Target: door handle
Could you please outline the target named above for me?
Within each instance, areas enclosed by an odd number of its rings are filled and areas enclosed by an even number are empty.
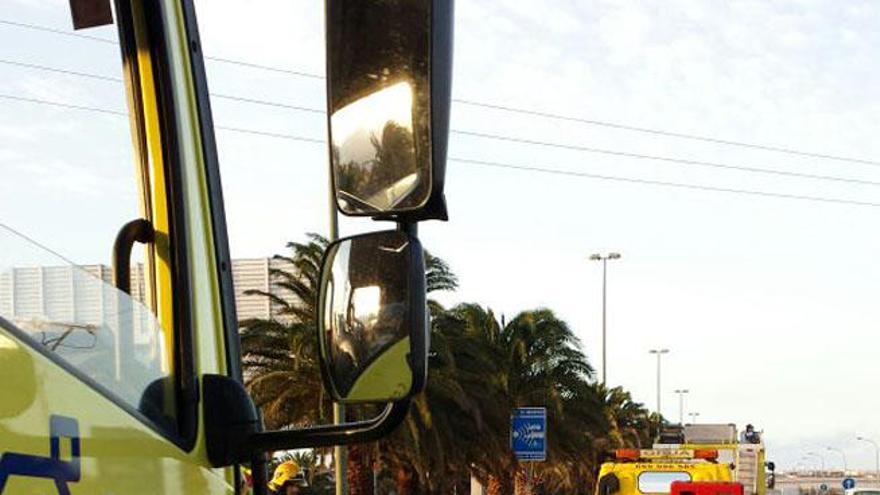
[[[151,223],[145,219],[137,219],[129,222],[122,226],[118,233],[114,242],[112,261],[112,270],[115,287],[119,290],[130,295],[130,258],[132,249],[135,242],[145,244],[154,242],[154,230]]]

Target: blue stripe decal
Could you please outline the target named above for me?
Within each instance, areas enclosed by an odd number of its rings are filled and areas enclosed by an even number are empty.
[[[50,420],[49,457],[45,457],[11,452],[5,452],[0,458],[0,494],[2,494],[10,476],[16,476],[52,479],[56,487],[58,495],[71,495],[67,484],[73,482],[79,482],[81,475],[80,455],[81,456],[79,429],[76,419],[58,415],[51,415]],[[67,438],[70,442],[71,460],[61,460],[61,440]]]

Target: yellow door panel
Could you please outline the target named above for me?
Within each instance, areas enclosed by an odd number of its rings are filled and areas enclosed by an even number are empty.
[[[7,390],[0,399],[0,436],[4,441],[0,449],[0,494],[44,495],[48,493],[68,494],[232,494],[235,490],[227,483],[224,471],[208,469],[202,455],[185,452],[124,408],[89,386],[78,377],[7,330],[0,328],[0,379]]]

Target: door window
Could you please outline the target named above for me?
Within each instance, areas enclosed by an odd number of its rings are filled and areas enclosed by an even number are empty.
[[[5,88],[0,95],[0,324],[118,402],[139,412],[168,433],[176,430],[171,329],[161,327],[151,309],[155,297],[149,263],[143,264],[150,249],[136,249],[132,261],[130,294],[115,289],[110,258],[115,237],[123,225],[150,210],[141,193],[144,171],[135,158],[115,25],[73,32],[67,8],[14,2],[4,8],[4,18],[16,21],[0,23],[0,74]]]

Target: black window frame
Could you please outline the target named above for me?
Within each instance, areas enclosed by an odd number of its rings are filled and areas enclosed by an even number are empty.
[[[226,375],[243,385],[242,361],[233,282],[232,267],[225,210],[213,119],[210,102],[207,78],[193,0],[180,0],[182,10],[189,54],[190,68],[196,97],[197,123],[199,127],[208,193],[216,268],[216,278],[218,285],[222,316],[226,366]]]

